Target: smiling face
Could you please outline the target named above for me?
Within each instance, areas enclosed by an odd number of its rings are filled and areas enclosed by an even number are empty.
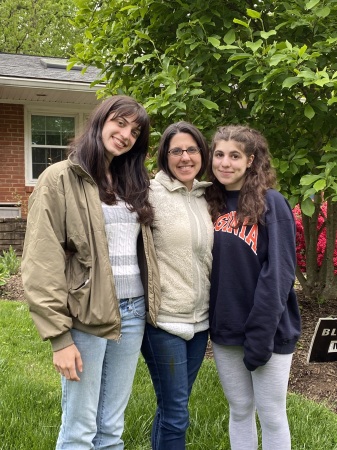
[[[136,141],[140,133],[139,125],[135,122],[136,116],[124,116],[126,117],[118,116],[116,117],[114,112],[109,115],[104,124],[102,131],[102,139],[105,149],[105,155],[109,163],[112,161],[113,157],[116,157],[129,151]]]
[[[181,156],[174,156],[168,153],[168,167],[172,175],[182,183],[190,190],[192,189],[193,181],[201,169],[202,161],[202,157],[200,152],[196,154],[191,155],[184,151]],[[197,143],[190,134],[181,132],[174,135],[171,140],[169,146],[169,151],[175,148],[179,148],[183,150],[193,147],[198,147]]]
[[[212,162],[212,168],[214,175],[220,183],[226,187],[226,190],[240,190],[244,183],[246,170],[251,164],[254,158],[253,154],[248,158],[242,148],[242,144],[232,140],[228,141],[220,140],[215,145]]]

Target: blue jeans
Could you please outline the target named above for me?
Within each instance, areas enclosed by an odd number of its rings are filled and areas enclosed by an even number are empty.
[[[119,341],[109,340],[85,333],[75,329],[71,331],[74,342],[81,354],[83,362],[83,371],[80,375],[80,382],[69,381],[62,377],[62,422],[57,443],[56,450],[90,450],[94,449],[115,450],[121,450],[125,447],[121,437],[124,426],[124,412],[129,399],[140,351],[145,325],[145,307],[144,297],[120,300],[120,311],[122,320],[121,337]]]
[[[197,333],[192,339],[188,341],[153,326],[146,324],[142,348],[142,352],[148,367],[154,387],[157,399],[157,407],[152,428],[151,438],[152,450],[185,450],[185,437],[189,422],[188,402],[192,387],[204,357],[208,338],[208,330]]]

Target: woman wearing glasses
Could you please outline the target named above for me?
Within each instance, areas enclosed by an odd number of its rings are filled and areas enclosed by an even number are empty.
[[[150,372],[157,398],[157,408],[152,428],[152,450],[184,450],[186,431],[189,425],[188,402],[192,387],[205,354],[208,337],[209,281],[212,261],[213,227],[204,196],[205,189],[210,183],[199,180],[206,170],[209,154],[207,143],[198,129],[190,123],[179,122],[169,126],[163,133],[158,150],[158,166],[160,170],[151,182],[150,201],[154,209],[153,235],[160,273],[161,289],[161,302],[151,314],[156,320],[156,324],[150,319],[146,325],[142,348],[142,352]]]

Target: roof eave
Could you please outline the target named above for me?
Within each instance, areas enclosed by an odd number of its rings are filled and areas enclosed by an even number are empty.
[[[87,92],[92,91],[96,91],[105,85],[99,84],[91,87],[90,83],[84,82],[76,82],[49,80],[36,79],[24,78],[16,78],[12,77],[0,76],[0,85],[5,86],[12,86],[29,88],[34,89],[48,89],[67,90]]]

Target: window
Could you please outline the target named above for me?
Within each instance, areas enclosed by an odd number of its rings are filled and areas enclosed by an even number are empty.
[[[68,143],[75,135],[75,117],[50,116],[42,115],[31,115],[31,160],[32,178],[36,180],[46,167],[54,163],[62,160],[66,158],[66,152]]]
[[[61,160],[66,159],[69,142],[82,131],[87,120],[93,108],[85,107],[81,110],[77,107],[64,106],[56,105],[51,107],[46,105],[41,106],[29,105],[25,109],[25,182],[26,186],[35,186],[39,176],[48,166]]]

